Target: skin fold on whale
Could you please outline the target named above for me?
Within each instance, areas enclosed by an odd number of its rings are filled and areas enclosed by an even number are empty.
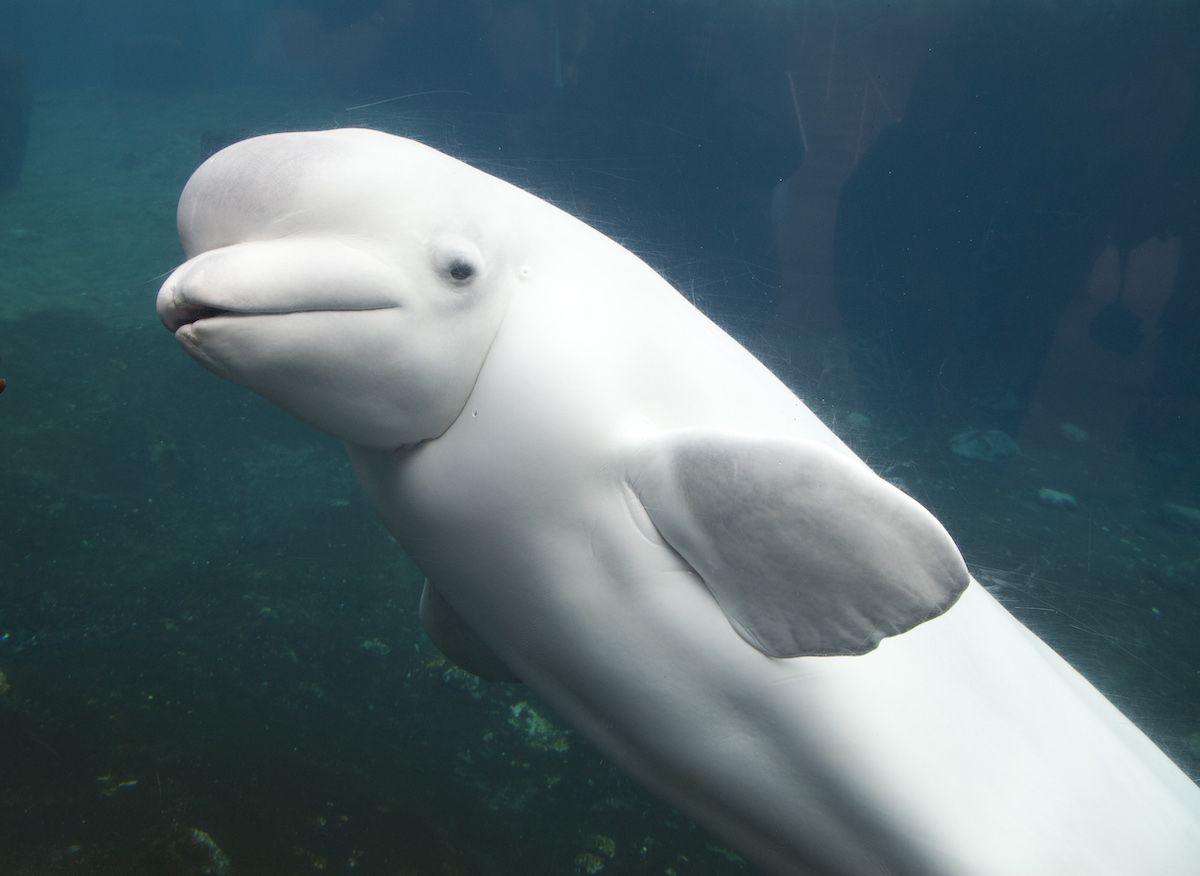
[[[532,195],[412,140],[361,129],[270,134],[234,144],[205,161],[184,189],[177,218],[187,260],[166,280],[156,300],[160,319],[198,362],[345,442],[358,477],[391,533],[428,576],[419,610],[428,633],[449,658],[485,678],[521,679],[615,762],[771,873],[816,876],[1164,876],[1200,873],[1200,789],[1078,673],[1002,608],[969,574],[951,537],[923,507],[875,475],[791,391],[638,258],[602,234]]]

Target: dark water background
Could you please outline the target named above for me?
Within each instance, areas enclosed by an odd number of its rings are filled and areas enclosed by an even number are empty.
[[[878,470],[925,502],[948,525],[981,578],[1196,777],[1200,769],[1200,527],[1184,508],[1200,507],[1200,184],[1200,6],[1182,2],[1034,3],[606,2],[530,0],[194,2],[0,2],[0,378],[0,737],[0,876],[59,874],[475,874],[732,874],[752,871],[700,829],[626,780],[521,687],[481,683],[444,662],[423,636],[416,613],[420,579],[362,502],[339,447],[194,365],[155,321],[152,295],[180,256],[172,212],[182,184],[207,153],[245,135],[297,128],[367,125],[415,137],[478,164],[580,215],[644,257],[769,364]],[[1004,431],[1021,452],[989,461],[953,453],[950,441],[968,429]],[[1072,494],[1073,510],[1038,501],[1042,487]]]

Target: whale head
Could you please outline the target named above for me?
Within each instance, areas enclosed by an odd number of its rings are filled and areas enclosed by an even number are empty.
[[[193,357],[219,375],[249,388],[298,417],[351,444],[390,450],[439,436],[454,422],[468,400],[514,290],[525,272],[522,250],[510,229],[530,198],[515,188],[419,143],[374,131],[345,129],[265,135],[237,143],[213,155],[194,173],[181,196],[177,224],[187,260],[169,276],[157,296],[158,317]]]

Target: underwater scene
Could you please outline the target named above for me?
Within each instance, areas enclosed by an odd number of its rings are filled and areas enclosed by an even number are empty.
[[[1200,5],[1179,1],[810,0],[8,0],[0,6],[0,876],[307,876],[314,873],[413,876],[998,873],[1004,869],[926,869],[889,817],[852,819],[879,870],[806,839],[811,858],[773,852],[768,781],[736,779],[745,764],[787,773],[762,747],[756,663],[885,661],[924,627],[954,620],[965,579],[934,570],[938,607],[880,608],[871,643],[778,646],[771,578],[776,556],[858,555],[829,545],[885,516],[878,501],[921,503],[955,540],[972,578],[1090,682],[1194,783],[1200,763]],[[616,329],[528,317],[543,335],[491,328],[479,357],[544,343],[572,364],[518,372],[488,399],[521,411],[566,398],[541,431],[473,408],[466,464],[444,465],[443,481],[395,487],[438,503],[454,489],[471,498],[446,518],[471,522],[494,503],[510,510],[456,537],[388,505],[383,455],[434,453],[450,421],[466,415],[453,368],[429,378],[431,404],[454,408],[442,425],[348,457],[344,444],[361,400],[338,379],[385,380],[356,340],[320,371],[323,336],[297,335],[297,363],[249,380],[187,340],[239,308],[172,288],[198,254],[261,243],[268,228],[301,221],[351,249],[391,215],[490,225],[485,237],[559,291],[592,286]],[[657,400],[638,411],[747,410],[776,391],[690,308],[676,308],[620,249],[636,256],[765,366],[878,475],[858,495],[819,468],[816,486],[847,501],[801,500],[795,527],[748,462],[722,489],[686,484],[651,501],[652,475],[596,495],[542,475],[585,455],[612,421],[606,387]],[[545,577],[584,591],[610,567],[643,569],[644,544],[702,571],[661,513],[708,498],[718,509],[678,524],[685,534],[731,533],[721,561],[750,557],[750,597],[711,585],[701,608],[665,606],[660,640],[637,592],[592,598],[558,631],[559,595],[528,596]],[[529,193],[530,198],[433,157],[413,200],[393,199],[385,158],[314,145],[297,182],[286,159],[222,149],[261,134],[363,127],[417,141]],[[873,804],[871,776],[913,759],[884,708],[830,745],[863,807]],[[346,250],[302,247],[281,259],[253,256],[230,279],[325,294]],[[645,517],[642,541],[570,553],[572,514],[615,497]],[[981,770],[1029,732],[981,689],[956,700],[969,713]],[[456,562],[520,596],[482,608],[453,587]],[[449,289],[469,288],[481,271],[472,242],[453,244],[442,275]],[[176,212],[191,174],[218,152],[232,170]],[[968,691],[972,663],[944,652],[928,683]],[[723,747],[686,759],[705,723],[721,723]],[[927,571],[924,548],[905,560],[881,534],[883,563]],[[976,637],[988,662],[1017,665],[986,626]],[[726,613],[710,659],[694,618]],[[436,336],[429,356],[469,355],[461,336]],[[1093,734],[1076,722],[1056,744],[1087,751]],[[801,793],[814,814],[843,791]],[[544,200],[607,236],[593,241]],[[549,497],[562,522],[526,511]],[[762,499],[745,515],[721,501]],[[826,780],[819,760],[799,786]],[[835,688],[819,727],[842,706]],[[1200,857],[1168,871],[1200,874]]]

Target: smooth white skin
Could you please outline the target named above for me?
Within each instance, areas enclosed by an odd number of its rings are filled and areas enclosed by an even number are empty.
[[[372,131],[271,135],[236,145],[209,160],[187,186],[179,214],[189,258],[159,293],[159,313],[199,361],[347,441],[358,475],[393,534],[485,644],[617,764],[718,833],[767,871],[780,874],[954,876],[1117,876],[1200,873],[1200,790],[1086,681],[974,583],[950,610],[862,656],[770,659],[740,639],[696,575],[661,538],[627,484],[641,449],[673,429],[696,428],[814,440],[851,453],[785,386],[629,252],[551,205],[426,147]],[[439,246],[471,247],[487,268],[465,286],[448,281],[438,262]],[[270,315],[222,316],[182,325],[203,306]]]

